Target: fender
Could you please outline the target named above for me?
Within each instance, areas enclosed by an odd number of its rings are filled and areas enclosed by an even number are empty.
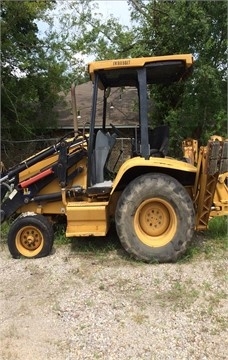
[[[140,157],[135,157],[126,161],[123,164],[120,168],[115,179],[114,180],[112,185],[113,187],[111,193],[112,194],[121,180],[124,175],[128,171],[133,168],[140,167],[147,167],[156,168],[157,172],[157,168],[161,168],[173,170],[177,170],[180,172],[191,173],[195,173],[197,172],[197,168],[193,165],[189,163],[179,160],[174,159],[169,157],[161,158],[155,157],[151,157],[147,159]]]

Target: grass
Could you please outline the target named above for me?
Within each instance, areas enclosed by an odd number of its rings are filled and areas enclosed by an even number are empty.
[[[225,256],[228,249],[228,217],[216,217],[209,222],[208,230],[198,233],[196,233],[192,243],[185,254],[180,260],[180,262],[188,261],[198,256],[202,256],[209,258],[219,255],[223,257]],[[68,238],[65,237],[65,229],[63,225],[59,225],[57,228],[55,244],[57,245],[67,244],[71,244],[72,250],[82,254],[102,257],[115,251],[121,253],[121,257],[124,257],[130,261],[131,257],[126,254],[120,243],[113,224],[107,236],[106,237]]]
[[[180,262],[185,262],[203,255],[206,258],[211,258],[219,255],[219,256],[223,257],[227,255],[228,245],[228,217],[216,217],[209,222],[209,229],[203,232],[196,233],[192,243],[185,254],[180,260]],[[74,238],[67,238],[65,235],[65,224],[57,224],[55,227],[55,246],[60,246],[70,244],[72,248],[72,251],[89,256],[93,256],[104,257],[115,252],[120,253],[122,258],[131,261],[131,257],[126,254],[121,245],[115,230],[114,224],[113,223],[107,237],[88,237],[84,238],[80,237]],[[1,225],[1,242],[6,242],[7,234],[9,230],[10,222],[6,222]]]
[[[140,325],[142,325],[144,323],[148,322],[148,317],[149,319],[148,315],[146,315],[142,313],[136,312],[138,313],[133,314],[132,316],[132,320],[136,323]]]
[[[224,257],[227,256],[228,244],[228,217],[224,216],[222,217],[217,217],[212,219],[209,223],[208,230],[201,232],[196,232],[193,240],[186,253],[179,261],[182,262],[188,261],[199,256],[203,256],[206,258],[212,258],[218,256]]]
[[[160,305],[165,307],[169,304],[175,308],[177,307],[182,309],[183,310],[187,308],[198,298],[199,292],[199,291],[193,288],[186,283],[187,284],[177,281],[171,286],[172,287],[168,290],[160,293],[155,294],[155,298],[160,302]]]
[[[228,217],[224,216],[222,217],[217,217],[212,219],[209,223],[208,235],[214,238],[226,238],[227,242],[227,246],[228,244],[228,237],[227,239],[228,231]]]
[[[114,229],[112,229],[106,237],[100,236],[102,237],[93,237],[81,238],[83,237],[77,238],[72,238],[72,250],[76,251],[77,252],[88,254],[95,254],[99,256],[105,255],[112,252],[117,251],[122,249],[118,238]]]
[[[128,259],[128,255],[125,252],[121,245],[115,230],[114,223],[111,227],[106,237],[101,236],[97,237],[89,236],[91,237],[74,237],[66,238],[65,233],[65,226],[62,224],[56,227],[55,238],[55,246],[70,245],[72,252],[83,255],[90,256],[94,257],[95,256],[101,259],[106,257],[110,254],[111,255],[116,252],[121,253],[121,258],[124,258]]]
[[[9,222],[4,222],[1,226],[1,240],[5,241],[4,240],[8,237],[7,236],[9,230],[10,224]]]

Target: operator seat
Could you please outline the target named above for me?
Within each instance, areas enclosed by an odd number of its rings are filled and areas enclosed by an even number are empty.
[[[149,131],[149,137],[150,151],[150,155],[154,157],[164,157],[166,156],[168,152],[169,132],[169,127],[166,125],[162,125],[150,130]]]
[[[114,134],[110,135],[110,133],[103,130],[99,130],[97,133],[95,142],[95,146],[93,154],[92,175],[92,181],[93,185],[104,182],[104,171],[105,165],[107,161],[111,151],[116,141],[116,134]]]
[[[148,134],[150,150],[150,156],[155,157],[164,157],[166,156],[168,151],[169,133],[169,127],[166,125],[162,125],[160,126],[153,128],[155,129],[150,129],[148,130]],[[141,142],[140,135],[140,129],[137,129],[136,135],[136,139],[132,144],[132,148],[133,156],[140,156],[140,140]]]

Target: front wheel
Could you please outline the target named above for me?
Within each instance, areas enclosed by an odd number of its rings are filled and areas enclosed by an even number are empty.
[[[193,204],[191,199],[185,188],[175,179],[167,175],[155,173],[143,175],[133,180],[123,192],[118,202],[116,212],[115,218],[117,233],[122,244],[126,251],[132,255],[137,259],[152,262],[175,262],[186,250],[187,246],[192,239],[194,231],[195,220]]]
[[[42,215],[34,213],[28,212],[20,215],[12,224],[8,234],[8,247],[11,254],[13,258],[20,258],[21,256],[29,258],[37,258],[46,256],[50,254],[53,244],[54,234],[51,223]]]

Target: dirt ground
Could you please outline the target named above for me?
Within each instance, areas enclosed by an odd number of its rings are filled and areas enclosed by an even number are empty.
[[[52,360],[117,359],[154,360],[227,359],[227,316],[228,312],[227,293],[227,260],[225,256],[208,259],[196,257],[187,262],[180,262],[176,264],[145,264],[131,260],[118,248],[105,251],[91,251],[86,254],[78,251],[72,244],[58,245],[49,257],[38,259],[24,259],[16,260],[11,258],[5,241],[0,242],[0,267],[1,271],[0,286],[0,359],[5,360]]]

